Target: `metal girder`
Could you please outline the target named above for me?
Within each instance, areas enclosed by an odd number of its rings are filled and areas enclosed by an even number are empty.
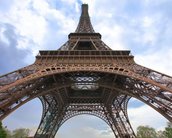
[[[46,95],[41,97],[41,101],[45,104],[44,105],[46,104],[46,109],[44,109],[44,111],[40,124],[34,137],[37,138],[53,138],[55,135],[57,131],[57,128],[59,128],[59,126],[63,117],[63,116],[65,112],[65,107],[61,106],[58,102],[57,100],[59,99],[54,95],[56,94],[48,94]]]
[[[63,123],[72,117],[77,115],[84,114],[88,114],[96,116],[102,119],[103,120],[110,126],[114,133],[117,138],[123,137],[126,138],[135,138],[135,136],[134,131],[133,131],[129,122],[128,116],[126,113],[127,104],[130,97],[129,97],[125,95],[119,95],[118,97],[114,97],[112,105],[106,105],[102,103],[71,103],[66,106],[67,107],[60,107],[64,109],[65,108],[65,113],[64,110],[61,110],[61,112],[56,111],[59,110],[57,105],[53,107],[49,107],[48,109],[50,110],[51,109],[54,113],[55,111],[56,116],[50,116],[50,114],[46,115],[48,114],[46,113],[43,117],[40,126],[43,126],[44,129],[39,128],[35,136],[35,137],[40,138],[44,137],[49,138],[55,137],[54,136],[54,132],[56,132]],[[51,122],[51,126],[56,126],[55,128],[51,127],[52,130],[47,129],[47,127],[46,123],[49,124],[49,120],[52,120],[50,119],[55,120],[59,122]],[[51,136],[50,134],[45,132],[46,129],[49,132],[53,132]],[[49,116],[48,120],[45,116],[47,116],[49,115]],[[54,115],[52,112],[51,115]]]
[[[94,33],[95,32],[92,26],[88,12],[88,5],[84,4],[82,6],[82,14],[81,14],[77,29],[76,29],[75,33]]]
[[[127,113],[127,104],[130,97],[126,95],[122,95],[122,94],[118,96],[114,99],[112,104],[106,106],[107,113],[107,117],[110,125],[114,133],[117,138],[134,138],[136,137],[132,128],[129,121]]]
[[[96,82],[101,89],[99,90],[104,91],[104,95],[102,94],[103,99],[101,103],[99,103],[106,114],[106,116],[101,114],[104,113],[98,109],[93,110],[94,114],[90,110],[86,110],[81,112],[69,112],[68,110],[65,110],[63,118],[60,119],[60,123],[55,126],[57,131],[58,129],[67,117],[70,118],[72,116],[83,113],[87,113],[95,115],[101,118],[106,121],[111,121],[107,123],[111,126],[111,127],[116,137],[120,137],[126,135],[126,137],[128,132],[133,138],[135,133],[131,133],[132,129],[130,126],[127,114],[127,108],[128,96],[134,97],[141,100],[155,109],[171,121],[171,93],[164,92],[158,87],[147,83],[141,80],[139,81],[136,79],[129,77],[118,75],[107,74],[107,73],[84,71],[86,72],[70,72],[61,74],[54,76],[49,76],[36,80],[33,82],[26,85],[21,85],[25,88],[23,91],[24,93],[20,96],[22,97],[26,95],[26,91],[29,96],[28,99],[26,97],[26,102],[35,97],[42,97],[43,105],[43,115],[41,123],[39,128],[37,132],[37,138],[41,133],[47,135],[46,132],[50,129],[46,129],[46,131],[41,129],[45,124],[44,119],[46,118],[46,114],[49,113],[50,104],[50,100],[46,100],[49,98],[44,98],[44,95],[51,95],[49,99],[56,99],[59,103],[65,107],[64,103],[69,104],[67,99],[69,99],[65,93],[65,88],[70,91],[69,87],[78,82],[86,85],[91,82],[92,83]],[[117,109],[120,115],[124,120],[118,118],[118,121],[114,120],[115,116],[114,111],[115,113]],[[81,101],[80,103],[76,103],[82,110],[82,102],[85,100],[79,99],[74,101]],[[118,124],[124,124],[116,129],[117,123],[115,126],[111,125],[121,121],[123,121]],[[12,92],[17,94],[18,89],[12,89],[7,92],[13,91]],[[53,135],[56,132],[52,127]],[[83,102],[88,105],[92,103],[87,102]],[[110,102],[114,99],[114,103]],[[66,109],[70,109],[72,108],[66,107]],[[92,104],[96,103],[93,100]],[[55,107],[58,107],[56,102]],[[18,105],[23,104],[19,102]],[[11,107],[11,111],[14,109]],[[20,101],[20,97],[18,100]],[[66,84],[63,83],[66,82]],[[21,88],[21,86],[18,87]],[[118,106],[121,105],[121,107]],[[52,110],[55,111],[55,109]],[[71,92],[66,92],[69,93]],[[123,98],[123,103],[122,101]],[[73,104],[75,103],[70,103]]]
[[[35,63],[31,65],[5,75],[0,76],[0,120],[2,120],[12,112],[27,102],[37,97],[39,97],[42,102],[43,108],[42,118],[35,136],[37,138],[53,138],[61,125],[67,120],[76,115],[83,114],[89,114],[97,116],[106,122],[111,128],[116,138],[135,138],[135,135],[129,121],[127,113],[127,105],[128,101],[132,96],[142,101],[153,108],[170,121],[172,121],[172,77],[141,66],[135,63],[133,57],[128,50],[116,51],[111,50],[101,39],[101,35],[95,32],[91,24],[88,12],[88,5],[84,4],[82,6],[82,11],[79,23],[75,33],[69,34],[69,39],[59,50],[45,51],[40,51],[36,58]]]

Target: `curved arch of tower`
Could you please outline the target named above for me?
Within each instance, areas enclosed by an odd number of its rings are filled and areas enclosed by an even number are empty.
[[[134,58],[130,53],[130,51],[115,51],[109,48],[101,39],[101,35],[95,32],[91,24],[88,12],[88,4],[82,4],[82,12],[78,26],[75,32],[69,34],[69,38],[67,42],[57,50],[45,51],[39,51],[39,53],[36,57],[36,60],[33,64],[10,73],[0,76],[0,120],[2,120],[12,112],[30,100],[37,97],[41,100],[43,107],[42,119],[35,135],[35,138],[53,138],[61,125],[71,117],[82,114],[89,114],[97,116],[106,122],[111,128],[116,138],[134,138],[136,137],[130,124],[127,112],[127,104],[131,97],[134,97],[142,101],[153,108],[170,121],[172,121],[172,77],[150,69],[141,66],[134,62]]]

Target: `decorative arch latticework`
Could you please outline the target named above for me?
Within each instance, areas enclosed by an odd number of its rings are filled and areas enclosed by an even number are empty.
[[[101,39],[101,35],[95,32],[92,26],[88,13],[88,5],[84,4],[83,3],[81,17],[77,28],[74,33],[69,34],[69,40],[58,50],[44,51],[40,51],[36,57],[36,61],[31,65],[25,67],[7,74],[0,76],[0,120],[2,120],[12,112],[27,102],[37,97],[42,101],[43,109],[42,118],[40,124],[34,138],[53,138],[60,127],[64,122],[74,116],[81,114],[89,114],[94,115],[104,120],[111,128],[116,138],[134,138],[136,137],[130,124],[127,112],[127,105],[130,98],[135,97],[150,106],[170,121],[172,122],[172,77],[144,67],[139,65],[134,62],[134,58],[128,50],[118,51],[111,50]]]

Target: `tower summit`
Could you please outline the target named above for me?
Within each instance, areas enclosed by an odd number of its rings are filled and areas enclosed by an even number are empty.
[[[63,124],[67,120],[74,116],[82,114],[88,114],[96,116],[105,121],[111,128],[116,138],[134,138],[136,137],[129,121],[127,110],[128,101],[133,97],[145,103],[154,109],[170,121],[172,122],[172,77],[141,66],[134,62],[133,57],[130,53],[130,51],[115,51],[110,49],[101,39],[101,35],[95,32],[91,24],[88,12],[88,5],[84,4],[82,6],[82,12],[78,26],[75,32],[69,34],[69,38],[67,42],[57,50],[40,51],[34,63],[30,65],[2,76],[0,76],[0,120],[2,120],[19,107],[31,100],[38,97],[41,100],[43,108],[42,116],[35,138],[53,138],[58,130]]]
[[[83,4],[82,7],[80,19],[77,27],[74,33],[70,33],[69,36],[69,41],[68,41],[59,49],[62,50],[111,50],[101,39],[101,35],[100,33],[96,33],[93,28],[91,23],[88,11],[88,6],[87,4]]]
[[[88,5],[87,4],[83,4],[82,7],[82,13],[81,14],[79,23],[75,32],[78,33],[95,33],[95,32],[92,26],[89,15],[88,10]]]

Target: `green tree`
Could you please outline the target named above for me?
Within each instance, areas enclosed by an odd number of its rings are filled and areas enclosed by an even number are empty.
[[[168,138],[172,138],[172,122],[168,122],[167,125],[167,127],[166,127],[164,132],[166,137]]]
[[[154,128],[152,128],[148,126],[139,126],[137,129],[137,138],[157,138],[157,134]]]
[[[165,134],[165,131],[160,131],[162,130],[158,131],[157,132],[157,138],[167,138]]]
[[[5,138],[12,138],[12,132],[10,130],[6,129],[7,137]]]
[[[30,130],[29,129],[19,128],[21,129],[17,129],[12,132],[12,138],[27,138],[29,135]]]
[[[0,123],[0,138],[6,138],[7,136],[7,134],[4,128],[3,127],[1,121]]]

